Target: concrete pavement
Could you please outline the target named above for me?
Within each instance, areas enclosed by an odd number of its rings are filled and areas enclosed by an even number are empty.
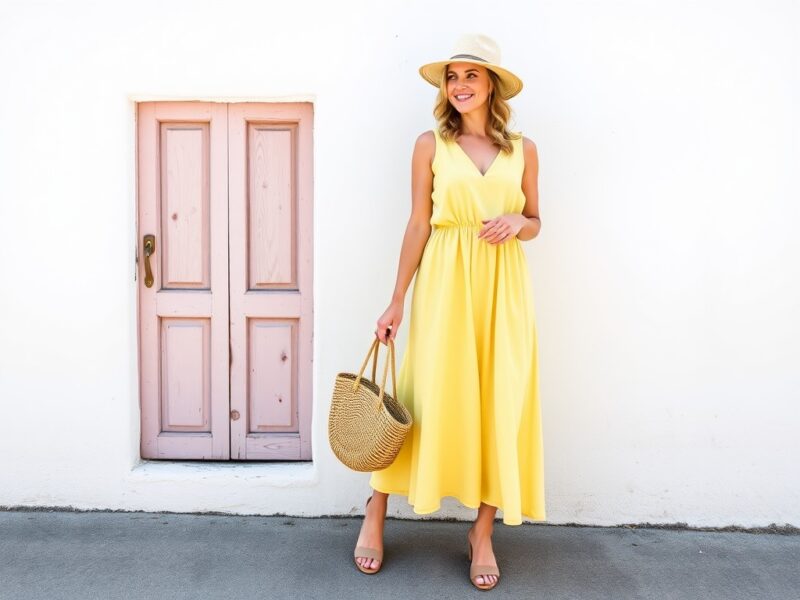
[[[357,570],[351,559],[362,517],[312,518],[105,512],[53,512],[38,510],[0,511],[0,596],[3,600],[52,599],[258,599],[344,599],[371,598],[412,600],[418,598],[455,599],[492,597],[558,600],[563,599],[800,599],[800,534],[680,530],[654,528],[557,526],[540,524],[509,527],[497,521],[493,540],[502,578],[489,597],[470,586],[465,541],[468,522],[387,519],[385,531],[385,565],[377,575],[364,575]]]

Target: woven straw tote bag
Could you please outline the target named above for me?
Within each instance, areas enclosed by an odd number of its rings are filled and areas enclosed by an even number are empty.
[[[358,373],[337,373],[329,414],[328,429],[330,446],[337,458],[350,469],[357,471],[377,471],[389,466],[395,459],[412,424],[412,418],[405,406],[398,401],[396,389],[394,344],[392,338],[387,338],[389,354],[385,363],[381,386],[377,385],[375,379],[380,338],[376,337]],[[386,378],[390,361],[392,369],[393,396],[385,393]],[[372,377],[371,381],[362,376],[370,356],[373,356]]]

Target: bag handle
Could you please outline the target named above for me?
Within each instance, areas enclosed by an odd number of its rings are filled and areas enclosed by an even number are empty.
[[[392,381],[394,397],[397,401],[394,343],[391,337],[387,337],[389,353],[385,362],[382,380],[379,390],[378,404],[382,403],[388,370],[389,364],[391,361],[392,373]],[[370,357],[374,352],[373,373],[373,382],[376,383],[375,379],[375,370],[379,348],[380,339],[376,337],[372,344],[368,353],[362,364],[357,377],[353,385],[353,391],[357,388],[362,378],[363,372]]]
[[[355,390],[360,382],[362,375],[367,363],[375,350],[377,344],[380,340],[376,337],[371,346],[368,353],[361,366],[355,381],[353,385],[353,390]],[[377,353],[375,358],[374,367],[377,360]],[[375,374],[373,369],[373,383]]]
[[[394,349],[393,340],[387,337],[387,339],[391,344],[389,349],[392,354],[392,370],[393,386],[394,396],[396,400],[397,398],[395,384],[395,366]],[[372,381],[377,384],[376,375],[376,371],[378,355],[378,351],[376,350],[373,355],[372,374]]]

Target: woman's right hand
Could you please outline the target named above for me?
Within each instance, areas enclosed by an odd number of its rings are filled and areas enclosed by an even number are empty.
[[[382,343],[387,344],[387,332],[390,339],[394,341],[401,322],[403,317],[403,311],[404,307],[402,301],[392,301],[390,305],[377,321],[377,328],[375,333]]]

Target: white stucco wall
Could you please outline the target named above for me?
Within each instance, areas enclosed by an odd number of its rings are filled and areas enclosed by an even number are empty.
[[[539,329],[548,516],[551,523],[685,522],[691,525],[800,525],[800,440],[800,295],[799,72],[800,4],[784,2],[506,2],[493,15],[485,2],[252,2],[3,2],[0,6],[0,286],[0,505],[308,515],[357,513],[368,492],[367,477],[339,466],[326,444],[326,415],[335,373],[357,367],[367,351],[375,321],[389,302],[410,201],[410,155],[416,135],[432,126],[434,89],[416,74],[419,63],[447,56],[459,32],[480,30],[498,39],[507,65],[521,74],[527,86],[513,101],[515,123],[539,147],[541,235],[527,244]],[[315,103],[315,309],[313,462],[301,464],[158,463],[140,460],[136,348],[135,215],[135,102],[156,99],[243,101],[309,100]],[[439,516],[469,517],[475,513],[450,500]],[[393,497],[390,512],[414,517],[404,498]],[[404,351],[411,290],[397,346]]]

